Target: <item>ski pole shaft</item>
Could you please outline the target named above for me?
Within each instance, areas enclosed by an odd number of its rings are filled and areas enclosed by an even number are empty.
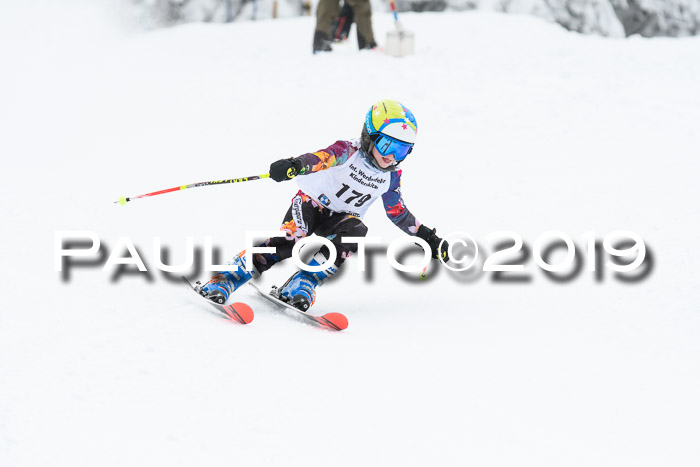
[[[396,23],[398,23],[398,17],[396,8],[394,0],[390,0],[390,4],[393,15]]]
[[[128,202],[136,199],[154,196],[167,193],[193,188],[206,186],[236,183],[261,179],[269,178],[269,173],[257,175],[242,178],[222,180],[202,182],[170,188],[140,195],[131,197],[121,197],[113,203],[118,203],[123,206]]]

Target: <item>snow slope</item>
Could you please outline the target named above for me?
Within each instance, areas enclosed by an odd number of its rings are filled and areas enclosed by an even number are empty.
[[[62,11],[48,3],[3,5],[2,96],[3,159],[0,327],[0,462],[3,466],[48,465],[269,465],[692,466],[699,462],[700,346],[698,225],[700,121],[698,39],[615,40],[578,35],[533,18],[481,12],[401,15],[406,27],[417,34],[416,55],[397,60],[378,52],[356,52],[353,41],[324,56],[310,56],[313,18],[216,25],[189,25],[145,34],[121,28],[115,11],[82,2]],[[442,233],[469,231],[487,251],[494,251],[487,234],[504,229],[518,232],[530,247],[541,233],[556,229],[568,233],[581,246],[583,232],[595,231],[599,238],[618,228],[638,232],[654,254],[653,270],[646,280],[627,284],[605,270],[601,281],[585,270],[564,284],[548,279],[530,258],[525,264],[529,283],[498,283],[490,272],[464,278],[434,268],[426,282],[400,276],[377,253],[370,274],[357,272],[357,257],[347,263],[341,279],[320,289],[317,311],[341,311],[351,319],[344,333],[322,332],[269,312],[261,298],[244,289],[238,296],[256,309],[256,320],[245,328],[216,318],[155,269],[151,241],[159,235],[175,263],[183,259],[187,235],[199,246],[210,235],[225,259],[243,248],[246,230],[275,230],[296,190],[294,183],[276,184],[268,180],[190,190],[115,206],[116,198],[199,181],[265,173],[271,161],[324,147],[337,139],[357,136],[368,106],[384,97],[400,99],[417,115],[419,142],[404,167],[404,198],[418,219]],[[96,231],[109,254],[121,236],[132,238],[153,274],[117,275],[96,267],[72,269],[67,281],[54,268],[54,235],[59,229]],[[371,234],[389,242],[401,235],[376,206],[365,219]],[[294,268],[285,263],[262,276],[267,285],[284,280]],[[391,15],[374,15],[377,38],[393,27]]]

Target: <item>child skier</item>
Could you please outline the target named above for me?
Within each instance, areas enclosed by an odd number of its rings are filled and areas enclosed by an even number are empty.
[[[277,161],[270,165],[270,179],[280,182],[296,178],[300,190],[293,199],[281,227],[286,236],[269,238],[261,246],[276,247],[275,254],[254,254],[252,271],[247,271],[243,252],[233,258],[231,264],[238,266],[238,270],[218,273],[197,290],[205,297],[217,303],[224,303],[231,293],[253,278],[257,277],[278,262],[291,257],[295,242],[311,234],[327,237],[337,249],[337,256],[333,265],[320,272],[297,271],[279,290],[279,298],[305,312],[315,301],[316,287],[335,274],[346,258],[358,248],[356,243],[343,244],[341,237],[365,237],[368,229],[361,219],[372,203],[381,197],[387,214],[394,224],[407,234],[420,237],[430,245],[433,257],[448,260],[447,253],[448,245],[437,236],[434,230],[422,225],[405,206],[401,194],[400,182],[402,171],[397,168],[412,150],[416,137],[417,125],[413,114],[396,100],[381,100],[367,112],[360,139],[347,141],[340,140],[323,150]],[[324,263],[330,256],[325,245],[314,256],[309,265],[316,266]]]

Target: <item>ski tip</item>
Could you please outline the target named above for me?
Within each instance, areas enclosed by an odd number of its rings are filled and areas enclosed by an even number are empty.
[[[254,318],[254,313],[252,309],[249,305],[239,302],[224,306],[226,312],[230,318],[242,324],[248,324],[252,322]]]
[[[345,315],[338,313],[327,313],[319,318],[324,322],[325,326],[331,329],[339,331],[343,330],[347,328],[349,324],[347,317]]]

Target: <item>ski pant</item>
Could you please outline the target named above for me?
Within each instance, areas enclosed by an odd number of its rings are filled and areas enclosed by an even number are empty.
[[[357,26],[358,46],[361,49],[376,45],[373,33],[371,19],[371,6],[369,0],[344,0],[353,8],[354,14],[354,19]],[[316,12],[316,24],[315,31],[323,34],[330,39],[333,35],[332,26],[333,21],[338,17],[340,11],[339,0],[320,0]]]
[[[340,213],[329,210],[313,200],[301,191],[292,199],[292,203],[285,216],[280,230],[285,233],[285,237],[274,237],[266,240],[261,246],[276,247],[276,254],[255,254],[252,259],[257,272],[262,273],[277,263],[292,256],[292,251],[296,243],[309,235],[314,234],[327,238],[335,247],[337,254],[334,264],[338,269],[351,253],[357,252],[358,247],[357,243],[349,243],[345,244],[341,242],[341,237],[363,237],[367,235],[368,228],[359,218],[345,213]],[[319,251],[327,258],[331,257],[327,247],[323,246]]]

